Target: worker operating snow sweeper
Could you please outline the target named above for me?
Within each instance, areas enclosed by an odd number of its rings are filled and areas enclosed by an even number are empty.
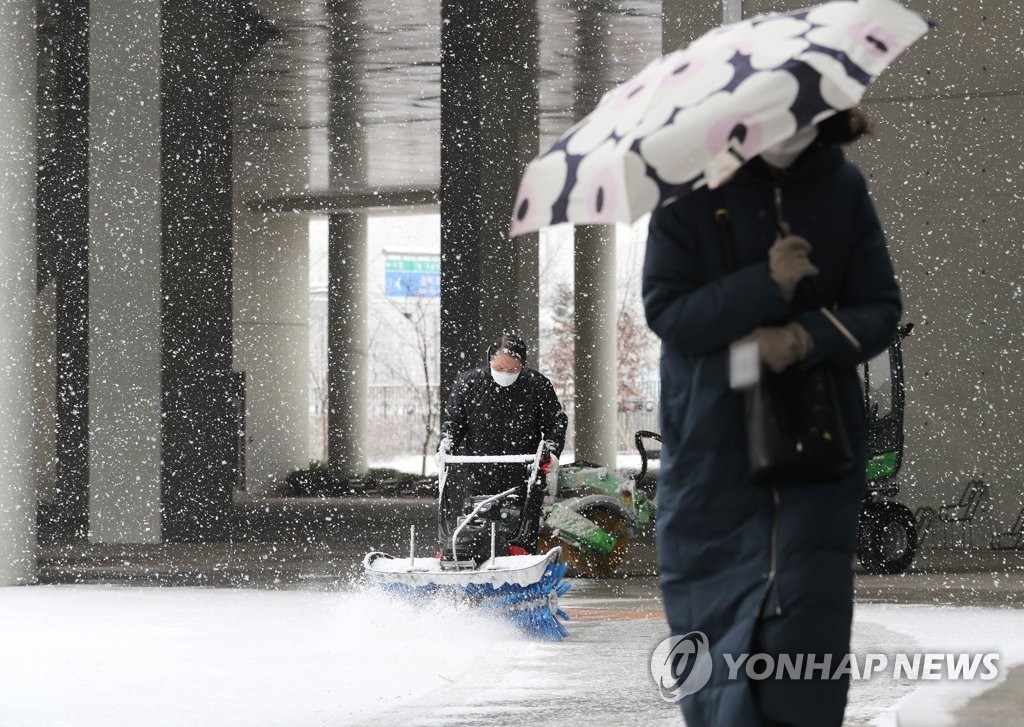
[[[557,603],[571,585],[562,580],[569,565],[559,562],[560,546],[537,554],[538,531],[546,487],[544,477],[556,469],[568,421],[547,378],[526,366],[526,344],[512,335],[503,335],[489,346],[487,367],[463,373],[457,380],[446,407],[442,441],[438,454],[438,533],[441,549],[433,556],[417,557],[415,527],[410,528],[409,557],[404,558],[377,551],[366,554],[363,563],[367,577],[389,592],[405,596],[453,598],[500,615],[528,631],[545,638],[560,639],[568,634],[561,623],[569,618]],[[462,472],[463,487],[449,479],[452,471]]]
[[[464,372],[456,380],[445,407],[440,452],[481,456],[529,454],[538,449],[538,443],[543,441],[539,474],[546,475],[557,469],[565,438],[567,417],[548,378],[527,366],[527,347],[521,339],[512,335],[502,335],[491,343],[487,352],[487,366]],[[528,502],[526,490],[529,464],[521,463],[471,463],[462,468],[464,488],[451,487],[452,497],[458,499],[457,489],[465,489],[461,502],[450,501],[449,506],[468,508],[475,502],[511,488],[520,488],[523,505],[521,517],[526,520],[522,542],[512,543],[513,548],[531,553],[536,549],[544,492],[543,481],[533,488]]]

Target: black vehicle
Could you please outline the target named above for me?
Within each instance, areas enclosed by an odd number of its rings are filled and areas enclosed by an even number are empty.
[[[914,324],[908,324],[899,330],[887,350],[863,366],[865,404],[868,421],[868,486],[860,516],[857,554],[861,564],[868,573],[902,573],[908,568],[916,553],[918,543],[916,526],[913,514],[907,506],[891,500],[899,494],[898,474],[903,463],[905,390],[902,340],[910,335]]]

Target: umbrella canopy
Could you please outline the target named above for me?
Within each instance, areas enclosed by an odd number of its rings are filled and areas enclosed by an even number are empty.
[[[633,79],[607,93],[594,111],[564,134],[549,149],[530,163],[519,186],[510,233],[514,236],[563,222],[586,224],[628,223],[702,185],[716,187],[725,182],[744,162],[807,127],[858,104],[870,83],[903,51],[927,32],[930,23],[893,0],[838,0],[791,13],[760,16],[713,30],[685,48],[655,60]]]

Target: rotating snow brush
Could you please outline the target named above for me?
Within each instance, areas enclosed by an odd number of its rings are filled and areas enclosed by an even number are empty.
[[[365,571],[374,583],[386,592],[412,599],[441,599],[466,603],[477,609],[500,616],[525,631],[545,639],[560,640],[568,635],[562,622],[569,620],[568,614],[559,607],[559,599],[571,588],[571,583],[563,580],[568,565],[556,562],[561,548],[554,548],[546,554],[498,557],[492,567],[469,571],[443,571],[437,565],[438,559],[416,559],[420,566],[410,570],[408,566],[409,559],[398,559],[379,552],[368,554],[364,560]]]
[[[503,616],[519,627],[549,640],[560,640],[569,634],[560,621],[569,621],[569,615],[559,607],[559,600],[571,587],[571,583],[563,580],[568,564],[554,562],[549,564],[539,582],[523,586],[507,583],[496,589],[489,585],[467,587],[467,596],[480,601],[484,608],[500,611]]]

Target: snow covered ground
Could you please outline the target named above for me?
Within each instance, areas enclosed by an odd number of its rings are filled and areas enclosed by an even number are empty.
[[[473,672],[515,646],[516,635],[505,626],[450,609],[416,609],[367,593],[44,586],[0,589],[0,619],[5,626],[0,645],[0,724],[10,727],[50,726],[262,725],[287,726],[355,724],[373,720],[393,704],[417,700],[445,687],[471,678]]]
[[[392,468],[400,472],[420,474],[422,463],[422,457],[417,455],[404,456],[372,461],[370,467]],[[631,470],[638,471],[641,466],[640,456],[636,453],[621,453],[617,454],[616,470]],[[437,474],[437,469],[432,456],[429,456],[426,463],[426,476],[432,476]],[[575,458],[574,450],[565,450],[560,459],[563,464],[570,464]],[[657,468],[657,463],[653,463],[653,467]]]
[[[954,724],[951,714],[974,697],[1004,681],[1009,667],[1024,665],[1024,611],[1003,609],[873,604],[858,604],[855,610],[853,650],[858,653],[908,653],[999,654],[999,676],[993,680],[923,681],[891,680],[854,682],[847,719],[873,717],[871,724],[881,727],[940,727]],[[890,696],[901,690],[904,694],[895,704],[889,703]]]
[[[500,725],[505,724],[680,725],[678,707],[662,702],[648,676],[649,653],[667,632],[663,620],[642,610],[659,608],[652,584],[640,599],[595,598],[581,582],[579,596],[566,602],[579,614],[565,643],[530,641],[504,624],[450,606],[416,607],[359,589],[340,592],[72,586],[0,588],[0,724],[6,727],[216,725],[301,727],[319,725]],[[1000,666],[1024,662],[1024,613],[1007,610],[861,605],[856,610],[854,649],[858,652],[997,650],[1004,656]],[[913,683],[877,678],[853,684],[847,724],[892,726],[899,708],[901,725],[943,725],[943,714],[995,682]],[[602,617],[603,610],[625,607],[630,610]]]

